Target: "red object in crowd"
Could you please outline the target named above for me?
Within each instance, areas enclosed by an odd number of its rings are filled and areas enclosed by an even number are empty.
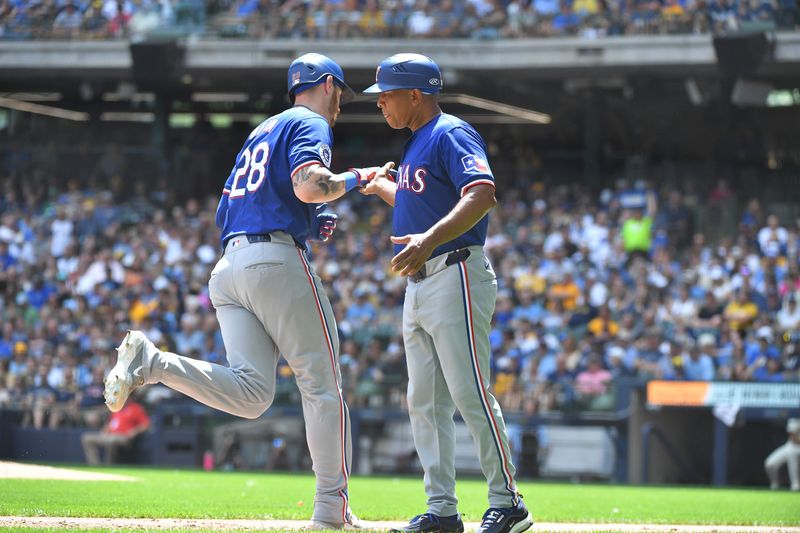
[[[124,407],[119,411],[112,414],[109,420],[106,428],[109,433],[118,434],[127,434],[136,429],[144,427],[149,427],[150,423],[149,417],[141,405],[132,400],[128,400]]]

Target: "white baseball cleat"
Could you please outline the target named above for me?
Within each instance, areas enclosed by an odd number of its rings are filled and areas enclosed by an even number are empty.
[[[367,528],[367,524],[352,513],[348,507],[346,522],[343,524],[339,524],[316,520],[311,520],[310,525],[302,529],[311,530],[338,530],[345,529],[343,530],[365,529]]]
[[[344,525],[343,529],[366,529],[369,525],[363,521],[353,514],[351,510],[348,507],[347,514],[347,519]]]
[[[106,406],[113,412],[117,412],[122,408],[133,390],[145,383],[142,373],[142,366],[144,359],[144,349],[151,353],[158,350],[141,331],[129,331],[117,350],[118,354],[116,363],[109,373],[105,380],[105,387],[104,394]]]

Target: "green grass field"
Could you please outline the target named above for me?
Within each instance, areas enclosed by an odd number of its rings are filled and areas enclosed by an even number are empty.
[[[263,473],[229,473],[186,470],[132,469],[119,468],[104,469],[76,468],[125,475],[137,478],[135,482],[98,482],[0,479],[0,515],[87,517],[298,519],[310,519],[314,484],[312,476]],[[530,482],[521,482],[520,489],[537,522],[607,522],[779,526],[800,525],[800,494],[754,489],[729,489],[627,486]],[[421,478],[353,477],[351,484],[351,506],[356,514],[366,520],[403,520],[426,510]],[[459,507],[466,521],[479,521],[486,507],[486,485],[482,480],[463,479],[458,482]]]

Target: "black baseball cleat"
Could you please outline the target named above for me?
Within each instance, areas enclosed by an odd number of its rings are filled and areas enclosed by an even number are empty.
[[[464,533],[464,524],[459,514],[448,516],[440,516],[430,513],[426,513],[413,517],[408,524],[402,528],[390,530],[393,533],[422,533],[427,532],[450,533]]]
[[[490,508],[484,513],[481,524],[477,529],[477,533],[520,533],[532,527],[533,521],[529,512],[523,501],[519,500],[518,506],[507,508]]]

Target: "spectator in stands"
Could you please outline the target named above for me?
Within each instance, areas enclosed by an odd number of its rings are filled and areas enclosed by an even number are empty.
[[[559,11],[551,20],[550,27],[553,34],[563,36],[576,34],[580,23],[580,19],[576,13],[572,10],[572,3],[568,0],[561,0],[561,3]]]
[[[504,26],[506,22],[506,13],[504,7],[499,0],[488,0],[487,3],[489,7],[480,17],[478,27],[471,32],[471,37],[477,39],[498,39],[501,35],[501,30]]]
[[[664,379],[670,377],[671,373],[671,365],[666,355],[662,353],[660,345],[662,341],[661,335],[657,329],[651,327],[645,334],[636,358],[634,362],[634,366],[637,370],[637,375],[647,379]]]
[[[506,17],[507,23],[503,31],[503,36],[514,38],[533,35],[538,21],[533,0],[511,0],[506,7]]]
[[[777,358],[770,358],[765,360],[763,359],[758,360],[754,365],[748,368],[749,374],[753,381],[766,382],[782,382],[786,381],[786,377],[783,371],[781,360]]]
[[[697,316],[692,325],[696,332],[714,332],[718,331],[722,323],[723,311],[723,306],[719,304],[712,291],[706,290],[704,296],[703,302],[697,312]]]
[[[773,333],[769,326],[760,326],[756,332],[755,336],[756,342],[747,345],[745,354],[746,358],[746,364],[751,370],[757,367],[763,367],[768,359],[774,359],[778,360],[780,357],[780,353],[774,344]]]
[[[579,402],[589,410],[605,410],[610,409],[613,405],[613,399],[610,394],[610,385],[613,377],[609,371],[603,368],[601,358],[597,355],[591,355],[588,360],[586,369],[578,373],[575,379],[575,387],[578,394]]]
[[[792,338],[800,329],[800,308],[794,295],[791,295],[785,299],[780,311],[776,315],[777,324],[780,332],[788,338]]]
[[[464,11],[464,7],[461,2],[456,3],[451,0],[442,0],[435,5],[433,12],[434,26],[432,36],[440,38],[453,38],[459,36],[461,17]]]
[[[388,30],[388,26],[384,16],[384,12],[379,7],[377,0],[367,0],[364,10],[358,22],[358,26],[361,36],[372,38],[377,38],[386,36]]]
[[[11,337],[13,324],[6,323],[0,332],[0,364],[4,361],[10,361],[14,355],[14,343]],[[0,380],[0,388],[4,382]]]
[[[741,287],[736,293],[736,299],[728,304],[725,308],[724,313],[724,317],[728,322],[730,329],[736,332],[743,338],[747,331],[755,320],[759,313],[758,307],[752,301],[747,287]]]
[[[74,38],[78,36],[83,20],[83,16],[77,4],[71,0],[63,6],[53,22],[53,36],[64,38]]]
[[[786,430],[788,438],[786,442],[771,453],[765,461],[764,467],[770,481],[770,488],[773,490],[780,488],[780,479],[779,472],[781,467],[786,463],[790,482],[790,487],[792,491],[800,491],[800,419],[796,418],[791,418],[787,421]]]
[[[22,341],[18,341],[14,343],[13,354],[13,359],[10,361],[8,369],[8,379],[10,380],[18,376],[26,376],[29,371],[29,367],[33,367],[33,363],[29,363],[28,354],[28,346],[26,342]]]
[[[550,19],[558,13],[560,4],[559,0],[533,0],[534,7],[536,12],[539,17]]]
[[[98,366],[93,369],[91,379],[88,384],[80,388],[76,395],[76,402],[84,423],[88,428],[99,428],[106,413],[107,409],[103,395],[104,389],[104,377],[105,373],[103,367]]]
[[[625,360],[626,358],[626,351],[622,346],[616,345],[611,345],[607,351],[607,364],[608,370],[614,380],[621,378],[627,378],[636,376],[633,369],[629,368]]]
[[[599,309],[596,317],[588,322],[587,329],[594,337],[597,341],[606,342],[615,339],[619,332],[620,328],[618,323],[612,319],[608,306],[602,305]]]
[[[175,351],[178,353],[184,353],[188,354],[195,351],[202,352],[204,345],[204,334],[199,328],[199,322],[200,318],[194,314],[184,313],[181,319],[181,330],[174,335],[175,345]]]
[[[407,22],[408,26],[408,36],[414,38],[423,38],[433,36],[435,21],[433,15],[433,8],[428,0],[417,0],[413,10]]]
[[[715,369],[712,357],[708,352],[712,350],[714,343],[713,335],[705,334],[701,336],[702,344],[698,341],[698,343],[690,347],[687,354],[683,354],[681,363],[684,379],[691,381],[710,381],[714,379]]]
[[[25,404],[27,393],[26,379],[24,375],[14,375],[8,374],[3,382],[6,384],[4,388],[0,388],[0,408],[19,408]]]
[[[59,384],[54,386],[55,395],[53,404],[49,409],[49,429],[55,429],[66,423],[74,423],[80,418],[79,414],[77,398],[78,386],[75,380],[75,372],[64,372],[63,379]]]
[[[621,233],[624,250],[627,255],[627,260],[626,265],[630,265],[635,258],[641,258],[645,260],[649,260],[649,256],[652,246],[652,217],[646,216],[644,208],[636,208],[630,210],[629,216],[623,223]]]
[[[549,411],[557,409],[572,410],[576,407],[577,394],[575,388],[575,373],[568,369],[566,357],[562,355],[555,358],[555,369],[547,374],[546,379],[549,386],[547,389],[538,389],[539,393],[535,397],[541,397],[543,410]]]
[[[108,30],[108,20],[103,13],[103,0],[92,0],[89,6],[83,14],[81,29],[84,37],[90,38],[97,37],[106,37]]]
[[[553,283],[547,294],[548,300],[548,309],[553,310],[559,304],[562,309],[566,311],[572,311],[577,307],[581,293],[570,272],[555,272],[552,278]]]
[[[785,227],[780,226],[778,217],[774,214],[770,214],[767,218],[767,225],[759,230],[758,235],[758,240],[759,248],[762,254],[771,257],[785,256],[787,252],[788,242],[788,233]]]
[[[81,435],[81,441],[86,459],[88,464],[96,465],[101,463],[101,450],[104,450],[104,464],[112,464],[120,451],[130,446],[136,437],[149,429],[150,425],[150,419],[143,407],[132,396],[120,411],[111,414],[104,428],[98,432],[86,432]]]

